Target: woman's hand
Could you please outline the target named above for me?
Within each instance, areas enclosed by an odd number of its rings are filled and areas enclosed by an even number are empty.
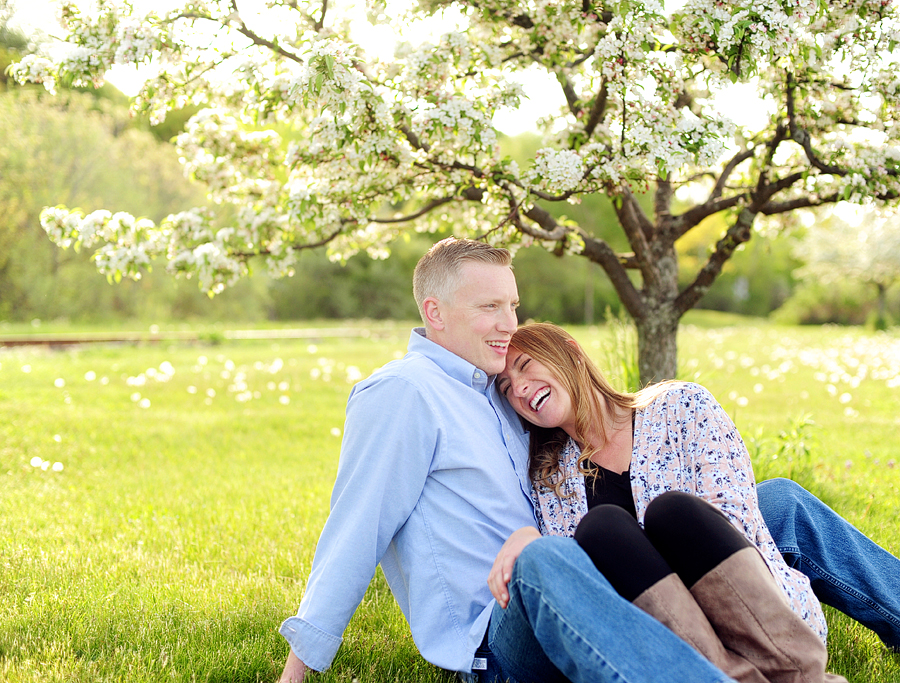
[[[523,527],[514,532],[507,540],[499,551],[488,577],[488,584],[492,594],[500,606],[505,609],[509,602],[508,586],[515,561],[527,544],[540,537],[540,532],[534,527]]]

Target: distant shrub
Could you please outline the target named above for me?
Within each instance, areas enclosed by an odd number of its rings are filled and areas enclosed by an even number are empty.
[[[819,324],[832,323],[846,325],[864,325],[876,315],[875,292],[873,288],[855,283],[829,283],[807,282],[796,289],[793,295],[771,316],[774,321],[786,324]],[[900,311],[900,294],[894,292],[888,296],[888,310]]]

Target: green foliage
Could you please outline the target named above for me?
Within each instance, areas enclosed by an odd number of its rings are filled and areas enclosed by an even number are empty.
[[[765,316],[778,309],[794,291],[795,281],[792,273],[799,264],[791,255],[787,239],[771,239],[758,234],[734,255],[698,305],[698,308],[732,312],[746,315]]]
[[[323,318],[356,318],[413,320],[420,317],[411,294],[412,275],[416,262],[431,245],[431,239],[418,238],[406,240],[401,239],[393,244],[391,257],[385,260],[374,260],[363,254],[352,257],[343,265],[329,261],[322,251],[301,253],[294,277],[272,281],[269,287],[272,299],[272,312],[275,319],[292,320]]]
[[[9,88],[9,79],[6,69],[12,63],[19,61],[26,52],[29,44],[28,38],[20,31],[10,25],[10,19],[15,10],[7,0],[0,0],[0,93]]]
[[[520,321],[531,319],[559,323],[585,323],[591,311],[618,310],[620,304],[609,281],[599,268],[583,259],[577,259],[567,256],[559,257],[538,246],[518,250],[514,260],[514,266],[521,303],[518,313]]]
[[[260,300],[254,293],[252,306],[241,304],[262,284],[247,282],[221,303],[210,304],[191,282],[174,283],[161,268],[141,281],[111,287],[97,273],[87,253],[63,252],[49,241],[37,218],[42,208],[63,199],[88,211],[107,205],[158,219],[188,203],[202,202],[202,192],[184,180],[173,149],[156,141],[150,134],[129,127],[127,112],[91,95],[71,92],[55,100],[32,90],[0,93],[0,255],[0,319],[18,320],[66,318],[86,320],[120,317],[162,318],[221,315],[229,310],[232,317],[260,317]]]
[[[813,433],[816,426],[810,414],[802,414],[791,420],[788,428],[779,432],[774,438],[765,436],[760,429],[745,440],[758,481],[779,477],[791,479],[808,489],[814,485],[814,466],[812,444]]]
[[[612,338],[605,346],[605,363],[603,367],[609,379],[618,390],[629,392],[635,392],[642,389],[638,359],[638,345],[637,334],[634,324],[623,310],[619,311],[618,315],[613,315],[611,309],[607,308],[606,313],[607,327],[612,331]]]
[[[832,323],[844,325],[863,325],[877,316],[876,302],[872,298],[872,288],[858,282],[839,281],[826,284],[814,281],[806,281],[798,286],[782,307],[773,313],[772,319],[786,324],[814,324]],[[887,304],[887,314],[892,319],[900,319],[900,292],[895,289],[888,293]]]

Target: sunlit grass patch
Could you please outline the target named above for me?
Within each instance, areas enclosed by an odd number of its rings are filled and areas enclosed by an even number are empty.
[[[0,681],[274,681],[288,652],[276,628],[297,608],[324,520],[339,454],[346,398],[353,383],[405,351],[408,330],[366,338],[229,342],[212,345],[101,346],[62,351],[16,349],[0,353]],[[744,435],[757,437],[757,468],[772,477],[790,474],[789,453],[808,468],[808,486],[895,554],[900,552],[898,479],[900,389],[889,386],[895,337],[827,329],[780,328],[762,323],[717,328],[709,322],[685,328],[679,341],[685,375],[708,386],[734,418]],[[454,678],[425,663],[418,655],[406,624],[379,571],[349,628],[332,670],[314,677],[315,681],[450,681]],[[830,610],[832,667],[855,682],[900,681],[900,662],[868,631]],[[573,331],[602,364],[609,330],[578,328]],[[798,418],[807,414],[810,425],[794,434]]]

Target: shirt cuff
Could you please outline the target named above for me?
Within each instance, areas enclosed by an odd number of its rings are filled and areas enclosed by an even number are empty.
[[[329,667],[342,641],[341,637],[334,636],[322,630],[297,616],[293,616],[285,620],[279,629],[279,633],[287,640],[294,654],[308,667],[317,671],[323,671]]]

